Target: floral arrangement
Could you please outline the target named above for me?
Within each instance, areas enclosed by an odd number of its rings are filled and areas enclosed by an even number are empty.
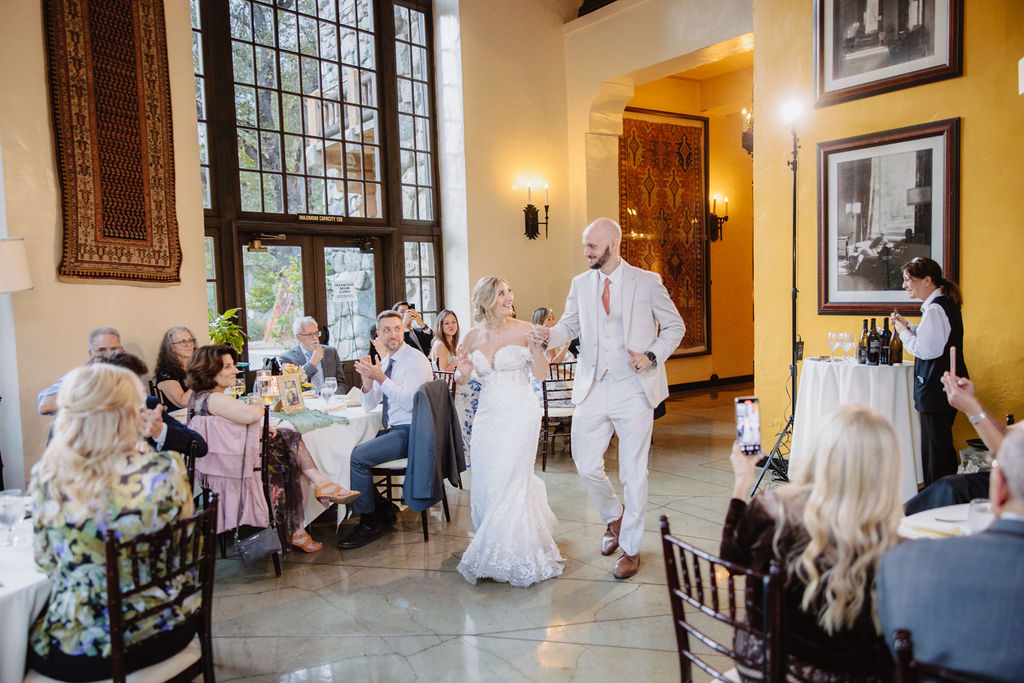
[[[282,375],[293,374],[299,374],[304,382],[306,378],[304,370],[301,367],[291,363],[285,363],[280,366]]]

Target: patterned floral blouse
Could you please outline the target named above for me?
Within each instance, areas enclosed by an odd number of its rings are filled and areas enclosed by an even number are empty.
[[[48,657],[53,646],[67,655],[109,658],[111,653],[109,623],[106,615],[105,532],[114,528],[120,541],[158,530],[170,522],[193,515],[194,506],[184,463],[178,452],[132,453],[124,459],[119,480],[111,489],[105,518],[97,518],[85,505],[65,502],[62,521],[43,521],[58,519],[58,501],[47,497],[38,466],[33,469],[30,487],[33,503],[35,561],[53,583],[48,605],[34,623],[30,635],[31,646],[41,657]],[[186,603],[156,615],[149,624],[126,635],[129,642],[171,628],[199,606]],[[155,594],[145,596],[135,608],[140,610],[167,599],[169,591],[157,589]],[[129,584],[130,576],[126,566],[121,570],[122,585]]]

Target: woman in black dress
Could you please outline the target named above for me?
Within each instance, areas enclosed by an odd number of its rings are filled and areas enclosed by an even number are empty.
[[[196,348],[196,339],[187,327],[172,327],[164,333],[158,355],[155,372],[155,379],[161,398],[166,410],[174,410],[187,407],[191,393],[185,384],[186,368]]]

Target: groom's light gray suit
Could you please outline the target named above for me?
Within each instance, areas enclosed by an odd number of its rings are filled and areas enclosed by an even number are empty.
[[[685,335],[685,326],[659,275],[622,262],[610,277],[610,313],[606,314],[601,301],[605,277],[599,270],[591,270],[574,277],[561,320],[549,331],[549,347],[558,347],[579,335],[580,346],[573,391],[572,449],[574,462],[605,525],[623,515],[618,544],[626,554],[636,555],[640,549],[647,498],[647,470],[654,408],[669,395],[664,363]],[[619,440],[619,476],[624,488],[625,508],[624,512],[605,473],[603,456],[614,430]],[[657,365],[639,374],[630,367],[628,350],[640,353],[650,351],[657,357]]]

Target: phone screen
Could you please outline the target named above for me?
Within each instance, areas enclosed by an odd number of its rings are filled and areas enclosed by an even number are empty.
[[[761,452],[761,432],[759,402],[757,397],[748,396],[734,398],[736,421],[737,440],[744,455],[753,455]]]

